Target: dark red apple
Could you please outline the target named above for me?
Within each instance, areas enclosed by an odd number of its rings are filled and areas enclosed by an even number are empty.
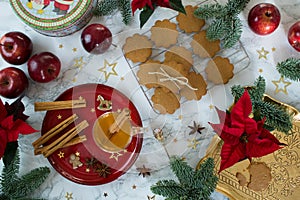
[[[28,36],[23,33],[15,31],[16,32],[9,32],[3,35],[0,40],[0,52],[2,56],[3,59],[7,62],[14,65],[20,65],[25,63],[29,58],[31,54],[33,49],[33,45],[31,40]]]
[[[297,22],[290,27],[288,33],[288,40],[289,42],[293,48],[300,52],[300,21]]]
[[[84,48],[87,52],[94,54],[101,54],[105,52],[110,46],[112,43],[112,34],[109,29],[105,26],[101,24],[91,24],[89,25],[82,31],[81,36],[81,41]]]
[[[268,3],[262,3],[255,5],[250,11],[248,15],[248,23],[251,30],[257,34],[262,35],[266,35],[271,33],[275,31],[279,25],[280,23],[281,17],[280,13],[278,9],[275,5]]]
[[[26,75],[22,70],[15,67],[9,67],[2,69],[0,72],[0,95],[3,97],[13,99],[11,98],[15,98],[21,95],[29,85],[27,76]]]
[[[28,65],[28,71],[29,75],[34,81],[42,83],[46,83],[51,81],[55,79],[59,75],[61,67],[61,62],[59,58],[57,56],[50,52],[43,52],[35,54],[28,60],[27,67]]]

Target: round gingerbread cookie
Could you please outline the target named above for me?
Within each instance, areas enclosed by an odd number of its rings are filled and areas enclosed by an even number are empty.
[[[177,15],[176,20],[178,21],[178,25],[180,29],[187,33],[197,32],[201,30],[201,29],[205,24],[205,20],[197,18],[194,14],[194,11],[199,7],[195,6],[187,5],[185,8],[186,14],[180,13]]]
[[[226,84],[232,78],[234,74],[233,73],[234,66],[230,62],[228,58],[225,58],[218,56],[211,60],[209,61],[205,69],[205,71],[207,75],[207,79],[212,82],[216,84]]]
[[[219,40],[213,41],[209,41],[206,37],[206,31],[202,31],[193,36],[193,40],[191,41],[191,45],[193,49],[193,52],[203,58],[212,57],[214,57],[216,54],[220,49],[220,42]]]
[[[189,72],[188,76],[187,74],[188,82],[188,86],[187,86],[180,90],[180,95],[185,97],[188,100],[200,100],[207,92],[207,84],[201,74],[198,74],[194,72]]]
[[[151,98],[152,101],[154,105],[153,104],[154,109],[158,110],[161,114],[168,114],[166,113],[172,114],[180,107],[179,98],[179,96],[175,94],[170,91],[167,91],[161,87],[157,88],[156,87],[154,94]]]
[[[147,62],[142,64],[139,66],[139,70],[137,72],[137,76],[139,80],[139,83],[146,86],[148,88],[150,88],[159,87],[159,83],[158,76],[156,73],[160,71],[160,67],[161,67],[160,61],[148,60]]]
[[[151,42],[147,36],[144,36],[139,34],[135,34],[132,36],[127,38],[124,45],[123,46],[123,50],[126,58],[130,59],[133,62],[144,62],[150,57],[152,53],[152,49],[153,43]]]
[[[151,34],[151,40],[155,43],[156,47],[162,47],[167,48],[171,46],[172,45],[177,43],[177,39],[179,34],[177,30],[176,24],[171,22],[167,19],[163,19],[165,20],[160,20],[156,21],[154,25],[152,26],[150,30]]]
[[[192,52],[185,48],[186,47],[178,46],[173,46],[165,52],[165,62],[171,61],[175,61],[184,65],[187,71],[189,71],[193,64]]]

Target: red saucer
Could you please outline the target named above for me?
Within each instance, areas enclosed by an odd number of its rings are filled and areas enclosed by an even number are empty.
[[[123,174],[133,165],[139,154],[142,146],[143,139],[142,134],[135,135],[126,149],[116,153],[111,153],[101,150],[96,144],[93,139],[93,133],[92,131],[94,123],[99,116],[106,112],[115,111],[119,109],[128,108],[131,110],[131,119],[134,126],[142,127],[142,123],[138,111],[130,100],[116,89],[100,84],[84,84],[69,89],[62,93],[56,100],[57,101],[84,98],[87,103],[87,107],[83,108],[70,109],[47,111],[42,126],[41,134],[44,134],[53,127],[76,112],[78,119],[65,130],[67,130],[84,120],[87,120],[89,124],[88,128],[81,132],[80,135],[86,135],[87,141],[79,144],[64,148],[58,150],[47,158],[56,171],[66,178],[77,183],[87,185],[98,185],[108,183],[115,180]],[[89,159],[93,157],[95,158],[100,162],[108,166],[111,173],[104,177],[100,176],[94,169],[86,165],[86,159]],[[106,100],[111,100],[112,104],[112,110],[102,111],[97,108],[100,104],[97,100],[99,94]],[[70,157],[71,153],[77,155],[83,165],[75,170],[70,162]],[[59,137],[59,133],[52,141]]]

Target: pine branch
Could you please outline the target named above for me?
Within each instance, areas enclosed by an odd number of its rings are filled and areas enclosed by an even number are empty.
[[[269,102],[259,101],[254,101],[253,104],[254,109],[261,117],[261,119],[266,116],[266,121],[265,123],[266,125],[285,133],[288,134],[289,132],[292,128],[292,123],[291,116],[289,116],[287,112],[279,106],[276,105]]]
[[[277,64],[276,68],[280,74],[284,77],[288,78],[294,81],[300,81],[300,59],[293,58],[289,58],[284,61]]]
[[[262,101],[264,93],[265,93],[266,85],[265,79],[261,76],[260,76],[255,80],[254,85],[254,86],[249,88],[248,90],[252,101]]]
[[[127,25],[131,22],[132,18],[131,3],[131,1],[129,0],[119,0],[118,3],[118,8],[120,11],[122,15],[123,19],[123,23],[126,25]]]
[[[186,186],[193,185],[193,179],[194,171],[192,167],[190,166],[185,162],[179,159],[177,159],[173,157],[170,162],[171,166],[171,168],[173,172],[177,177],[179,181],[182,186]]]
[[[234,102],[237,102],[243,94],[244,92],[244,87],[243,87],[240,85],[235,85],[231,87],[231,91],[232,95],[234,98]]]
[[[94,9],[93,13],[94,15],[99,17],[100,16],[104,16],[112,14],[118,7],[118,0],[100,0],[99,2],[98,0],[96,7]]]
[[[217,3],[216,4],[206,5],[201,6],[195,10],[194,15],[199,18],[205,20],[209,24],[207,30],[208,34],[206,36],[208,40],[214,41],[218,39],[221,40],[221,45],[225,48],[229,48],[233,46],[237,43],[241,36],[242,32],[242,25],[241,21],[238,16],[238,15],[246,6],[249,0],[229,0],[226,5],[223,6]],[[221,25],[220,27],[221,31],[216,31],[217,27],[217,24]]]
[[[186,192],[186,191],[181,185],[177,183],[173,180],[160,180],[162,181],[158,181],[155,185],[150,188],[153,193],[167,197],[173,199],[180,199]]]

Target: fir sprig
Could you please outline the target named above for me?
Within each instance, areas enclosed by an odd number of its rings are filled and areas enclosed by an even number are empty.
[[[242,24],[240,19],[238,16],[241,11],[245,8],[247,4],[250,0],[230,0],[224,5],[220,5],[219,3],[206,5],[201,6],[195,10],[194,15],[199,18],[205,20],[209,24],[206,30],[206,36],[208,40],[214,41],[220,39],[224,48],[229,48],[233,46],[237,43],[241,36],[242,32]]]
[[[198,170],[195,170],[191,167],[184,161],[178,158],[172,157],[170,162],[172,171],[174,172],[178,179],[179,183],[173,180],[159,180],[156,184],[151,186],[151,191],[156,194],[166,197],[166,200],[197,200],[201,199],[205,200],[210,198],[211,193],[215,190],[218,178],[214,173],[214,161],[212,158],[208,158],[203,162]]]
[[[284,61],[278,63],[276,67],[276,68],[280,74],[284,77],[288,78],[294,81],[300,81],[300,59],[293,58],[289,58]]]
[[[37,200],[37,199],[26,198],[29,195],[41,185],[49,175],[50,171],[48,167],[42,167],[34,169],[28,173],[20,177],[18,175],[20,162],[19,153],[17,150],[17,152],[14,159],[8,166],[4,166],[0,180],[0,187],[2,194],[0,194],[0,199],[11,200],[26,199]]]
[[[131,22],[132,18],[131,5],[131,1],[129,0],[100,0],[102,1],[98,1],[93,11],[94,16],[100,17],[101,16],[106,16],[112,14],[117,11],[120,11],[122,15],[124,24],[128,25]]]
[[[263,100],[263,96],[265,92],[266,86],[265,79],[261,76],[259,76],[254,83],[254,85],[247,88],[252,102],[252,108],[255,120],[260,120],[264,118],[265,117],[266,119],[265,124],[267,129],[272,130],[276,129],[285,133],[288,134],[289,132],[292,128],[292,124],[291,117],[286,111],[284,108],[273,103],[269,102],[264,102]],[[231,88],[231,92],[235,99],[235,103],[241,97],[244,91],[244,87],[240,85],[235,85]]]

